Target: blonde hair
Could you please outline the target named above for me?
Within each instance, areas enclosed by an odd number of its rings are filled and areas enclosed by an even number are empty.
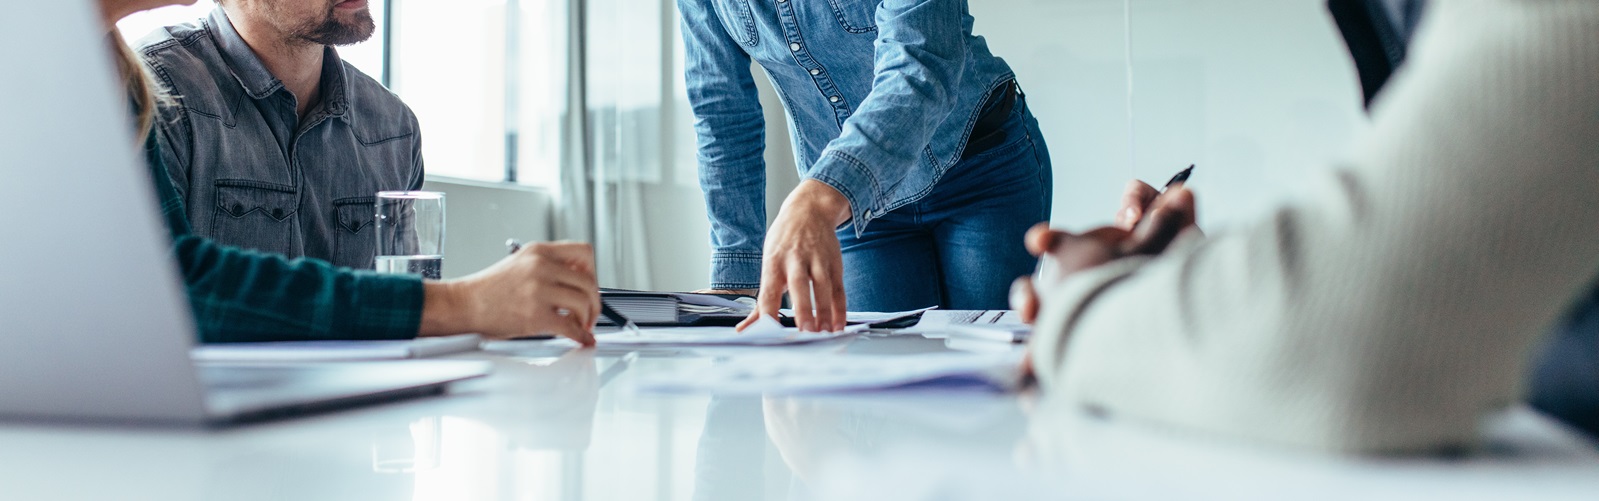
[[[108,36],[108,42],[112,47],[116,55],[116,64],[119,74],[136,110],[136,137],[141,145],[150,134],[160,107],[169,103],[171,97],[165,91],[164,87],[155,82],[147,66],[124,40],[119,29],[113,27]]]

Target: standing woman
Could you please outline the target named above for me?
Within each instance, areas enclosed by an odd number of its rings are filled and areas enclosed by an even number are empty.
[[[688,95],[698,121],[700,176],[712,224],[712,290],[750,292],[759,287],[759,306],[746,324],[761,316],[776,316],[783,292],[789,291],[800,327],[807,330],[842,329],[846,310],[895,311],[931,306],[959,309],[1004,309],[1010,281],[1031,271],[1034,260],[1021,245],[1028,227],[1049,217],[1051,200],[1051,164],[1042,136],[1007,63],[990,53],[983,38],[973,35],[967,0],[677,0],[683,17]],[[785,201],[771,228],[764,232],[764,122],[749,61],[761,64],[783,98],[802,182]]]

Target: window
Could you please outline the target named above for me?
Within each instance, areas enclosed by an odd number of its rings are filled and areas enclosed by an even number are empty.
[[[391,39],[392,75],[391,88],[402,97],[417,115],[422,127],[423,154],[429,173],[486,181],[504,180],[506,176],[506,108],[505,104],[506,0],[457,0],[446,2],[431,0],[394,0],[395,31]]]
[[[430,174],[486,181],[512,181],[549,187],[558,184],[566,129],[563,120],[567,106],[567,0],[392,0],[394,30],[391,37],[392,88],[413,108],[423,126],[423,155]]]

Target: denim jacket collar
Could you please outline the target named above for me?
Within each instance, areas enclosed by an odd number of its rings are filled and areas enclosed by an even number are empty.
[[[212,26],[218,47],[232,73],[246,93],[254,99],[263,99],[284,88],[283,83],[266,68],[264,64],[233,26],[223,8],[219,5],[209,14],[208,23]],[[324,47],[324,57],[321,75],[323,112],[330,116],[343,116],[349,107],[347,97],[350,93],[343,63],[333,47]]]

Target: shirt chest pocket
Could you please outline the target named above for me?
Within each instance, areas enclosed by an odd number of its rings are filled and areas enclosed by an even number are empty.
[[[215,181],[216,207],[210,237],[222,243],[269,252],[298,256],[294,216],[298,212],[299,196],[293,187],[271,183],[243,180],[224,180]]]
[[[757,31],[754,17],[748,0],[716,0],[713,5],[717,15],[721,20],[727,32],[732,39],[747,46],[757,46]]]
[[[828,0],[831,8],[840,25],[846,32],[858,34],[869,33],[875,33],[877,29],[875,17],[880,0]]]
[[[376,239],[373,226],[375,214],[375,197],[369,196],[338,198],[333,203],[333,214],[335,223],[338,227],[334,262],[346,266],[365,269],[371,269],[376,252]]]

